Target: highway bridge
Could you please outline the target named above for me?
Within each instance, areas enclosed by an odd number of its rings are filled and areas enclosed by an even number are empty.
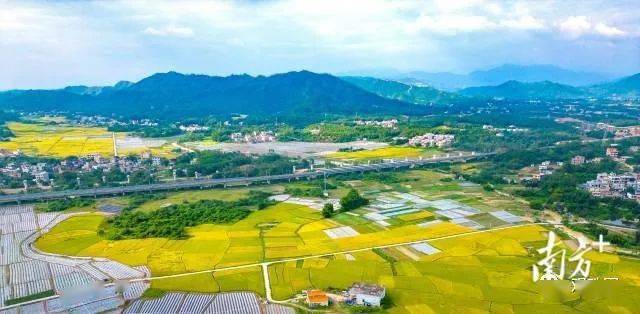
[[[204,178],[139,185],[130,185],[114,187],[102,187],[90,189],[84,189],[44,192],[0,195],[0,203],[15,203],[75,197],[93,197],[115,195],[123,195],[129,193],[173,190],[199,188],[224,187],[231,185],[248,185],[256,183],[269,184],[273,182],[277,182],[304,179],[311,179],[339,174],[343,174],[392,169],[411,168],[428,164],[447,162],[463,162],[468,160],[486,157],[495,153],[461,153],[459,154],[449,154],[442,156],[435,156],[431,158],[406,159],[402,160],[390,160],[386,162],[318,169],[311,171],[286,174],[249,177],[219,178]]]

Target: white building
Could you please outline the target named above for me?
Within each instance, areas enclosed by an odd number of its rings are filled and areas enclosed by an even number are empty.
[[[574,165],[581,165],[585,163],[585,157],[580,155],[575,155],[571,160],[571,164]]]
[[[426,134],[409,139],[408,143],[409,145],[426,147],[430,147],[434,146],[441,147],[451,144],[454,140],[455,136],[451,134],[440,134],[426,133]]]
[[[637,198],[638,193],[630,196],[627,193],[628,188],[632,188],[636,193],[640,192],[638,188],[638,175],[633,173],[622,174],[618,175],[614,173],[600,173],[595,180],[592,180],[585,183],[584,186],[592,195],[599,197],[622,197]]]
[[[41,171],[34,174],[34,176],[35,180],[41,182],[49,182],[50,179],[49,176],[48,172],[44,171]]]
[[[375,284],[359,283],[354,283],[349,290],[349,294],[354,302],[359,305],[372,306],[379,307],[383,298],[385,297],[386,293],[386,289],[383,287]]]
[[[392,119],[388,120],[379,121],[371,120],[357,120],[353,122],[357,125],[375,126],[379,126],[385,128],[394,128],[396,127],[398,122],[397,119]]]

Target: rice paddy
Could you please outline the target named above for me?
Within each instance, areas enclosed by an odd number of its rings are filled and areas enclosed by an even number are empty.
[[[589,253],[587,257],[593,261],[592,275],[602,279],[590,283],[584,290],[571,293],[571,283],[565,280],[554,286],[542,282],[534,283],[531,279],[531,267],[538,259],[532,255],[531,249],[544,246],[547,229],[537,226],[524,226],[516,228],[433,241],[428,244],[441,251],[430,254],[425,254],[409,246],[370,251],[366,254],[354,254],[353,258],[347,259],[344,255],[306,260],[302,263],[290,262],[274,264],[269,268],[274,298],[286,299],[301,290],[313,288],[328,290],[342,290],[348,288],[353,282],[362,281],[377,283],[386,287],[392,306],[386,310],[390,313],[447,313],[490,312],[510,313],[571,312],[583,311],[608,313],[617,312],[631,313],[637,311],[640,300],[639,262],[609,254]],[[619,281],[602,281],[605,276],[619,276]],[[625,298],[614,297],[624,294]]]
[[[386,147],[368,150],[341,152],[332,153],[326,156],[331,159],[348,160],[384,159],[393,158],[416,158],[421,156],[428,157],[441,153],[440,149],[432,148],[419,148],[415,147],[391,146],[390,147]]]
[[[149,149],[154,154],[161,156],[172,156],[171,146],[156,141],[151,142],[135,137],[130,137],[125,133],[113,133],[102,127],[89,127],[66,124],[61,121],[41,121],[37,123],[8,122],[7,126],[15,136],[8,141],[0,142],[0,149],[12,151],[19,151],[27,155],[55,157],[62,158],[70,156],[84,156],[92,154],[99,154],[105,156],[114,156],[114,135],[118,145],[118,154],[122,155],[139,153]]]
[[[466,233],[473,229],[443,219],[437,212],[448,206],[476,209],[464,219],[472,220],[483,228],[502,226],[509,224],[489,212],[526,210],[519,199],[486,191],[480,187],[453,180],[449,174],[424,170],[414,170],[396,174],[405,180],[388,185],[382,194],[378,188],[383,184],[374,180],[350,181],[351,185],[368,197],[378,199],[369,206],[388,200],[412,199],[417,204],[423,201],[426,207],[390,217],[387,227],[365,217],[366,209],[337,214],[329,219],[322,218],[319,210],[296,204],[282,202],[251,214],[245,219],[229,225],[201,225],[187,229],[191,238],[184,240],[148,239],[112,241],[101,238],[97,229],[106,217],[98,214],[75,216],[57,225],[35,243],[36,247],[47,252],[84,256],[106,257],[131,266],[146,265],[155,277],[284,259],[322,255],[326,256],[271,264],[268,269],[273,297],[281,300],[288,299],[306,289],[342,290],[356,281],[376,282],[386,287],[392,303],[389,313],[468,312],[532,313],[541,311],[574,312],[594,309],[598,312],[635,312],[640,304],[640,262],[623,257],[590,252],[586,258],[593,260],[592,277],[617,276],[619,281],[596,281],[580,292],[571,294],[569,282],[559,290],[531,280],[531,267],[538,259],[534,249],[544,246],[547,229],[540,226],[528,225],[501,230],[429,241],[427,245],[407,245],[345,253],[339,252]],[[265,295],[261,269],[253,267],[243,269],[206,273],[152,280],[151,287],[158,290],[209,293],[246,290]],[[187,191],[170,193],[167,198],[144,203],[138,210],[152,210],[170,203],[207,199],[233,200],[243,196],[249,189],[239,188],[227,190]],[[615,293],[629,295],[625,300],[615,297]],[[277,193],[283,190],[282,186],[270,186]],[[328,230],[338,230],[339,236]]]
[[[467,228],[448,223],[443,223],[426,228],[415,225],[405,225],[389,230],[368,226],[373,223],[367,220],[355,222],[352,227],[360,234],[351,237],[331,239],[322,229],[333,228],[343,225],[338,221],[348,222],[356,220],[345,214],[337,215],[335,220],[322,219],[319,212],[304,206],[284,203],[280,203],[269,208],[252,213],[248,218],[231,225],[201,225],[189,229],[190,238],[186,240],[171,240],[158,238],[133,240],[111,241],[102,238],[97,234],[98,226],[105,218],[100,215],[91,215],[72,217],[56,226],[35,243],[38,248],[48,252],[86,256],[106,257],[132,266],[148,265],[153,275],[168,275],[291,257],[295,257],[329,253],[333,252],[448,235],[468,231]]]

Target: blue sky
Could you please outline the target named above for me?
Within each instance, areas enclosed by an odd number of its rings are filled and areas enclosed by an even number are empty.
[[[304,0],[266,1],[69,1],[0,1],[0,90],[15,88],[48,88],[76,84],[101,85],[112,84],[121,79],[135,81],[153,73],[171,71],[225,75],[232,73],[266,74],[304,69],[336,73],[367,69],[383,69],[464,72],[492,67],[505,63],[528,64],[552,64],[575,70],[596,71],[623,75],[640,72],[640,5],[635,1],[456,1]]]

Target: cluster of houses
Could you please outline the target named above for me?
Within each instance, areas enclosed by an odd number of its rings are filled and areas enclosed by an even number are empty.
[[[138,119],[128,120],[124,122],[108,117],[96,115],[94,116],[78,116],[69,120],[69,123],[73,124],[82,125],[94,125],[103,126],[126,125],[137,125],[141,126],[150,127],[156,126],[159,124],[153,120],[147,119]]]
[[[453,143],[455,136],[452,134],[442,134],[426,133],[426,134],[418,136],[413,137],[408,140],[408,144],[413,146],[430,147],[442,147],[447,146]]]
[[[534,180],[540,180],[549,175],[553,174],[554,170],[555,170],[563,166],[564,164],[563,162],[559,162],[543,161],[537,167],[533,164],[529,167],[536,170],[535,171],[532,176],[528,177],[522,178],[523,181]]]
[[[372,120],[358,120],[354,121],[355,125],[373,126],[377,126],[385,128],[396,128],[397,126],[398,120],[396,119],[392,119],[388,120],[384,120],[380,121]]]
[[[640,126],[637,125],[633,126],[617,127],[613,125],[604,123],[596,123],[596,129],[603,130],[610,133],[614,134],[615,137],[618,138],[635,137],[640,136]]]
[[[380,307],[383,299],[386,294],[386,289],[382,286],[375,284],[356,282],[349,289],[345,291],[340,295],[332,295],[331,301],[339,302],[343,302],[350,305],[355,305],[375,307]],[[320,290],[307,290],[305,301],[309,307],[327,307],[330,303],[330,298],[328,294]]]
[[[43,162],[35,164],[23,163],[18,164],[14,163],[9,163],[5,166],[0,169],[0,173],[7,176],[11,178],[22,178],[23,175],[32,176],[35,181],[43,183],[50,182],[49,174],[46,170],[47,164]]]
[[[622,174],[608,173],[601,173],[597,175],[596,179],[587,182],[582,186],[593,195],[599,197],[619,197],[640,200],[640,189],[638,189],[638,180],[640,175],[636,173],[626,173]]]
[[[193,133],[194,132],[204,132],[209,130],[211,128],[207,126],[203,126],[195,124],[191,124],[189,125],[181,125],[180,124],[179,129],[185,132]]]
[[[274,142],[276,139],[276,135],[271,131],[261,131],[259,132],[255,131],[250,133],[242,133],[240,132],[232,133],[230,137],[232,141],[236,142],[251,143],[257,143]]]
[[[508,127],[504,128],[497,128],[491,125],[483,125],[483,129],[488,131],[492,131],[496,132],[496,136],[504,136],[504,132],[514,133],[515,132],[526,132],[529,130],[525,128],[519,128],[514,125],[509,125]]]
[[[139,158],[133,159],[127,158],[113,157],[107,158],[99,154],[91,154],[81,158],[75,159],[67,159],[60,161],[60,166],[54,166],[54,171],[58,172],[67,171],[88,171],[102,169],[100,170],[108,171],[116,168],[125,173],[130,173],[139,170],[144,170],[146,166],[144,160],[149,160],[152,166],[156,166],[157,167],[162,165],[162,158],[152,155],[148,150],[140,154]]]
[[[51,182],[51,175],[55,173],[72,172],[86,172],[96,170],[100,170],[107,172],[117,168],[124,173],[131,173],[140,170],[146,170],[149,163],[153,166],[157,167],[161,167],[163,163],[161,157],[153,156],[150,152],[145,151],[137,158],[126,158],[112,157],[108,158],[98,154],[91,154],[83,157],[71,159],[69,158],[61,160],[55,164],[40,162],[33,164],[25,162],[20,163],[10,162],[0,169],[0,173],[12,179],[28,179],[35,182],[40,185],[45,185]]]

